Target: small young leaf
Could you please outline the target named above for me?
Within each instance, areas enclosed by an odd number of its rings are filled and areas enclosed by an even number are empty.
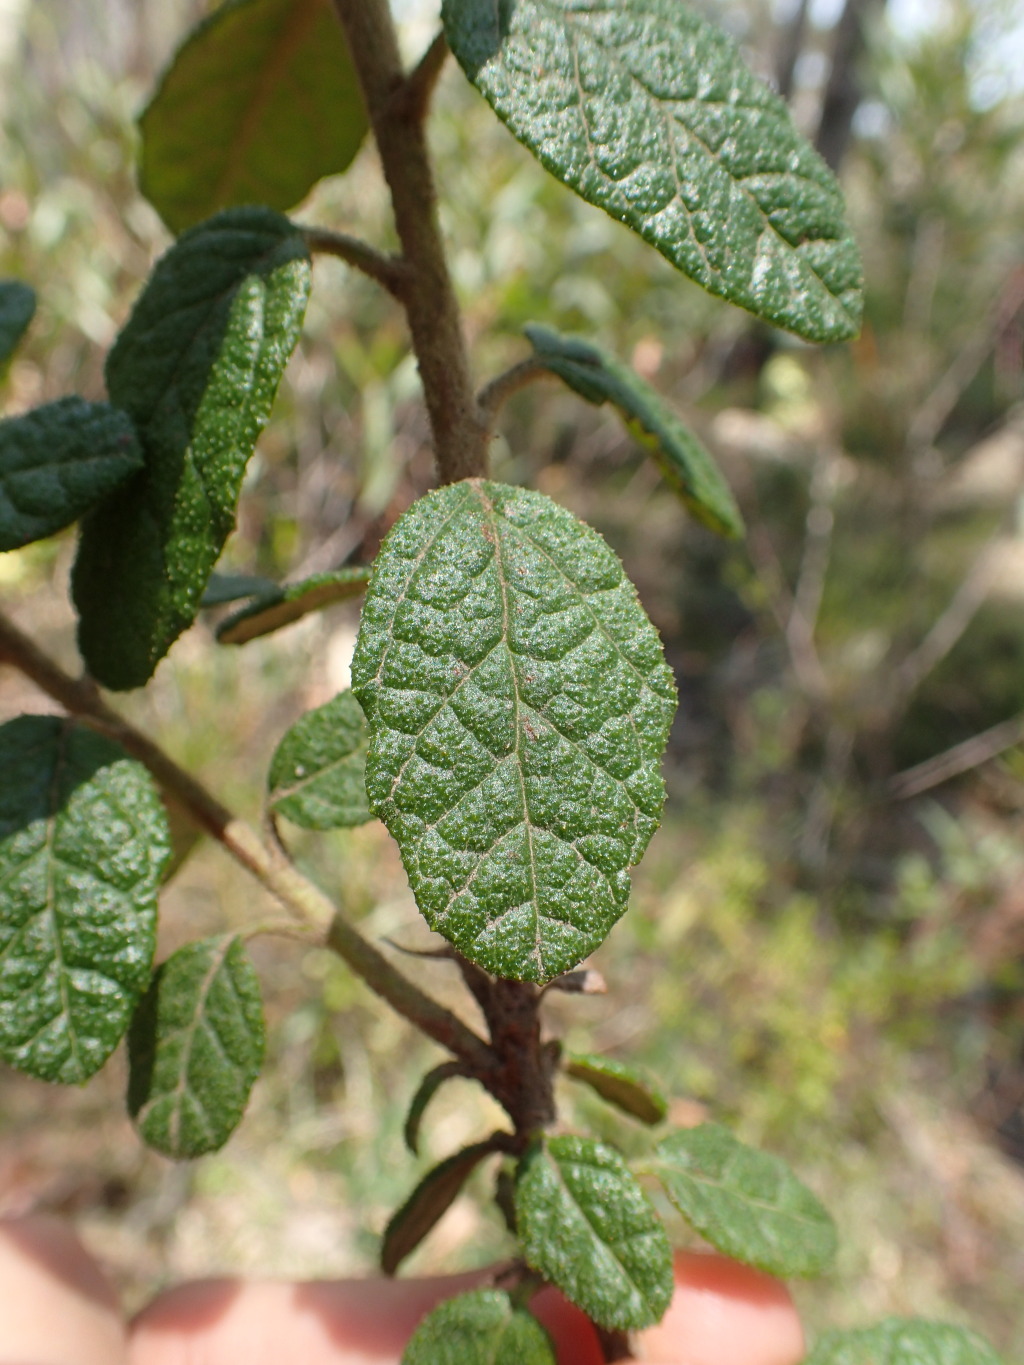
[[[549,1337],[536,1319],[523,1309],[514,1307],[508,1293],[495,1289],[478,1289],[460,1295],[443,1303],[423,1319],[404,1351],[401,1365],[555,1365],[555,1357]]]
[[[367,130],[367,116],[343,32],[329,0],[228,0],[199,24],[182,45],[140,120],[142,137],[140,187],[175,234],[223,208],[256,203],[284,211],[303,199],[320,178],[345,170],[355,156]]]
[[[143,457],[131,420],[125,413],[105,403],[92,403],[70,396],[0,423],[0,551],[14,549],[56,533],[99,503],[142,466]]]
[[[243,575],[223,574],[216,571],[210,574],[200,604],[204,608],[210,608],[279,591],[278,585],[272,580],[258,575]]]
[[[561,1137],[536,1141],[523,1158],[516,1179],[517,1224],[525,1259],[598,1324],[609,1329],[629,1330],[649,1326],[661,1319],[673,1292],[672,1258],[667,1236],[652,1206],[616,1151],[595,1140],[578,1137]]]
[[[674,685],[657,637],[615,555],[598,535],[541,494],[471,479],[424,496],[395,524],[376,559],[352,666],[353,688],[363,705],[372,732],[365,776],[370,804],[396,838],[421,912],[469,960],[502,977],[544,981],[574,966],[600,943],[627,906],[630,866],[640,859],[657,825],[664,797],[659,765],[675,703]]]
[[[634,230],[704,288],[812,341],[835,341],[853,337],[859,328],[861,271],[857,250],[846,222],[841,191],[824,162],[795,129],[785,104],[746,68],[733,42],[679,0],[523,0],[500,5],[491,0],[443,0],[442,17],[448,42],[464,70],[513,133],[563,183]]]
[[[360,825],[372,818],[366,797],[365,766],[368,732],[362,709],[351,691],[346,690],[324,705],[305,714],[289,729],[275,752],[269,774],[269,800],[274,811],[306,829],[321,830]]]
[[[255,600],[230,616],[217,629],[217,638],[222,643],[239,645],[277,630],[299,619],[308,613],[364,593],[371,574],[370,566],[350,566],[314,576],[297,583],[280,587],[275,585],[257,594]]]
[[[500,1148],[494,1137],[470,1146],[440,1162],[426,1174],[406,1201],[390,1219],[384,1234],[380,1257],[381,1268],[386,1275],[393,1275],[402,1261],[412,1253],[452,1204],[475,1167],[485,1158]]]
[[[585,339],[565,336],[541,325],[528,325],[524,330],[540,361],[587,401],[599,405],[607,401],[616,405],[641,444],[650,451],[666,479],[694,515],[713,530],[731,538],[743,535],[743,520],[728,486],[709,453],[659,396],[638,374]]]
[[[129,1056],[128,1108],[147,1144],[175,1159],[193,1158],[221,1147],[239,1123],[264,1057],[264,1028],[259,982],[238,936],[226,935],[192,943],[174,953],[159,967],[134,1016],[128,1036]]]
[[[1001,1359],[985,1341],[972,1331],[954,1325],[917,1319],[892,1318],[865,1329],[829,1332],[820,1339],[807,1357],[805,1365],[1002,1365]]]
[[[778,1157],[744,1146],[723,1126],[710,1123],[672,1133],[660,1143],[643,1168],[657,1175],[673,1203],[700,1234],[720,1251],[778,1276],[813,1276],[829,1269],[836,1251],[836,1229],[830,1216],[817,1199]]]
[[[19,281],[3,279],[0,283],[0,366],[5,365],[17,347],[33,318],[36,307],[36,295],[31,287]]]
[[[420,1127],[424,1113],[431,1100],[445,1081],[466,1074],[459,1062],[447,1062],[439,1065],[425,1075],[412,1100],[403,1129],[403,1135],[407,1146],[413,1155],[418,1155]]]
[[[650,1126],[661,1122],[667,1114],[667,1104],[664,1096],[631,1067],[609,1058],[587,1054],[566,1054],[563,1067],[568,1075],[588,1085],[605,1100]]]
[[[280,377],[297,338],[309,289],[310,265],[303,238],[286,219],[266,209],[231,209],[185,233],[158,264],[106,363],[110,399],[132,416],[145,453],[146,468],[85,520],[71,587],[79,615],[79,645],[93,675],[110,688],[125,689],[144,684],[176,638],[194,620],[210,573],[231,528],[245,465],[267,420]]]
[[[103,1064],[127,1028],[133,1010],[148,981],[154,950],[158,887],[171,847],[163,805],[148,772],[109,740],[77,724],[54,717],[23,716],[0,727],[0,1054],[12,1066],[44,1080],[81,1084]]]

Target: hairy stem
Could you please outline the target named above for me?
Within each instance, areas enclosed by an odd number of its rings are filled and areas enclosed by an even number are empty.
[[[386,0],[334,0],[356,66],[389,189],[408,277],[402,296],[421,375],[441,482],[448,483],[469,477],[485,477],[487,472],[487,429],[475,402],[459,310],[439,231],[436,194],[423,121],[425,101],[407,95],[416,88],[415,72],[410,86],[402,67],[394,26]]]
[[[344,261],[374,279],[399,300],[403,300],[407,274],[403,260],[380,252],[360,239],[348,234],[314,226],[297,225],[310,252],[332,255]]]
[[[494,1056],[488,1045],[456,1017],[413,985],[341,915],[336,906],[317,886],[302,875],[280,847],[262,838],[248,823],[233,814],[146,735],[109,707],[90,678],[73,678],[7,619],[0,615],[0,662],[12,665],[70,713],[113,739],[145,766],[199,827],[212,836],[298,920],[311,929],[401,1015],[472,1068],[484,1074],[493,1068]]]

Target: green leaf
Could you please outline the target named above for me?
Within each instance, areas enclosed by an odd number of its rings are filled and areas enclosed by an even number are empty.
[[[526,1310],[514,1306],[508,1294],[498,1289],[478,1289],[460,1295],[443,1303],[423,1319],[403,1353],[402,1365],[555,1365],[555,1356],[548,1334]]]
[[[362,709],[351,691],[346,690],[324,705],[305,714],[288,730],[274,754],[269,774],[269,802],[274,811],[306,829],[321,830],[361,825],[372,818],[366,797],[365,766],[368,732]]]
[[[838,185],[823,161],[795,129],[785,104],[746,68],[733,42],[679,0],[514,0],[443,0],[442,14],[447,40],[464,70],[513,133],[563,183],[634,230],[704,288],[812,341],[835,341],[853,337],[859,329],[861,269]]]
[[[302,200],[320,178],[346,170],[357,153],[369,123],[344,35],[330,0],[228,0],[200,23],[181,46],[139,122],[142,136],[140,187],[175,234],[223,208],[258,203],[284,211]]]
[[[568,1075],[588,1085],[605,1100],[646,1124],[652,1125],[661,1122],[668,1112],[665,1097],[631,1067],[606,1057],[584,1054],[567,1054],[563,1064]]]
[[[725,1253],[778,1276],[814,1276],[830,1268],[836,1252],[836,1230],[829,1213],[779,1158],[743,1145],[725,1127],[711,1123],[673,1132],[661,1142],[642,1168],[656,1174],[679,1211],[706,1240]]]
[[[158,886],[171,849],[163,806],[149,773],[109,740],[80,725],[54,717],[23,716],[0,727],[0,1054],[12,1066],[45,1080],[80,1084],[99,1069],[117,1044],[148,981],[154,951]]]
[[[79,645],[93,675],[107,686],[121,690],[144,684],[178,635],[193,621],[209,576],[232,525],[244,469],[267,418],[280,377],[297,338],[309,289],[309,258],[301,235],[281,215],[257,208],[230,210],[187,232],[159,263],[108,358],[106,371],[111,400],[133,418],[145,453],[146,468],[85,520],[71,587],[79,615]]]
[[[380,1257],[381,1269],[388,1275],[393,1275],[402,1261],[411,1254],[453,1203],[470,1175],[482,1160],[499,1149],[506,1135],[502,1134],[498,1140],[494,1137],[469,1146],[439,1163],[426,1174],[406,1201],[390,1219],[384,1234]]]
[[[371,724],[366,779],[370,804],[396,838],[421,912],[466,957],[502,977],[544,981],[575,965],[599,944],[628,905],[629,867],[640,859],[658,823],[664,795],[659,766],[675,704],[674,684],[659,641],[615,555],[596,533],[540,493],[469,479],[428,494],[409,509],[389,533],[375,563],[352,667],[353,685]]]
[[[588,402],[598,405],[608,401],[618,408],[638,442],[651,453],[664,476],[691,512],[712,530],[729,537],[743,536],[743,520],[728,485],[707,450],[653,389],[631,369],[583,338],[565,336],[541,325],[528,325],[524,330],[539,360]]]
[[[1001,1359],[985,1341],[972,1331],[953,1325],[917,1319],[890,1318],[870,1328],[830,1332],[820,1339],[807,1357],[805,1365],[1001,1365]]]
[[[3,279],[0,283],[0,366],[6,364],[22,339],[34,315],[36,307],[36,295],[31,287],[19,281]]]
[[[667,1236],[655,1212],[617,1152],[597,1141],[578,1136],[536,1141],[523,1158],[517,1175],[516,1196],[517,1225],[525,1259],[602,1327],[623,1330],[639,1329],[657,1322],[665,1312],[673,1291],[672,1258]]]
[[[246,599],[251,599],[261,594],[278,593],[278,586],[273,580],[257,575],[243,575],[223,574],[216,571],[210,574],[200,605],[204,608],[211,608]]]
[[[255,600],[230,616],[217,628],[217,639],[224,644],[242,644],[292,623],[308,613],[359,595],[365,590],[371,574],[371,566],[351,566],[323,573],[284,587],[272,586],[256,595]]]
[[[11,550],[54,534],[98,504],[141,467],[143,457],[129,416],[106,403],[90,403],[72,396],[41,407],[22,416],[0,422],[0,550]]]
[[[443,1083],[449,1079],[467,1074],[459,1062],[447,1062],[439,1065],[425,1075],[412,1100],[403,1129],[403,1135],[407,1146],[413,1155],[418,1155],[420,1127],[426,1108]]]
[[[158,969],[133,1018],[128,1037],[129,1057],[128,1108],[147,1144],[175,1159],[193,1158],[222,1147],[240,1121],[264,1057],[264,1027],[259,983],[239,936],[225,935],[188,944],[170,956]]]

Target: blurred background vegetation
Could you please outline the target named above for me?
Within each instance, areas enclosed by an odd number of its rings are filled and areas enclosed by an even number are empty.
[[[844,1247],[834,1276],[796,1291],[810,1324],[855,1325],[885,1312],[923,1313],[973,1323],[1018,1363],[1024,1355],[1024,647],[1024,12],[1010,0],[707,0],[842,175],[867,268],[866,325],[853,345],[814,351],[701,294],[630,234],[556,185],[501,128],[452,65],[441,85],[433,128],[446,233],[480,379],[525,355],[521,324],[534,319],[590,335],[633,364],[674,402],[723,462],[749,523],[747,543],[727,546],[693,523],[614,419],[545,384],[518,396],[505,413],[493,463],[497,477],[541,488],[599,527],[620,553],[663,637],[682,695],[667,765],[670,800],[664,826],[635,877],[634,906],[596,957],[610,994],[550,1007],[571,1045],[640,1061],[673,1097],[677,1123],[712,1115],[789,1158],[837,1215]],[[122,1112],[122,1060],[79,1093],[0,1073],[0,1212],[50,1208],[70,1212],[135,1303],[171,1278],[219,1271],[316,1276],[369,1270],[384,1220],[424,1166],[482,1130],[486,1101],[460,1082],[438,1099],[419,1166],[400,1147],[403,1110],[433,1055],[324,952],[281,940],[255,943],[270,1021],[270,1066],[225,1153],[179,1168],[142,1149]],[[135,117],[179,38],[208,7],[196,0],[4,0],[0,7],[0,270],[37,288],[40,311],[3,384],[7,415],[69,392],[101,397],[103,358],[167,233],[134,188]],[[318,261],[307,327],[252,468],[223,568],[285,579],[371,556],[385,529],[432,480],[426,425],[402,319],[388,298],[335,260]],[[289,722],[345,685],[356,616],[342,607],[239,650],[215,645],[207,621],[182,638],[150,687],[122,704],[229,802],[256,819],[268,757]],[[378,938],[426,944],[396,852],[378,825],[293,841],[302,864]],[[250,919],[259,895],[215,848],[196,847],[166,890],[161,948]],[[0,559],[0,592],[8,609],[74,668],[73,624],[66,598],[72,535]],[[392,244],[377,164],[367,149],[346,177],[324,183],[297,216]],[[498,1222],[462,1198],[410,1268],[457,1267],[502,1251]],[[432,36],[437,6],[410,0],[400,7],[411,54]],[[0,679],[2,718],[47,704],[9,672]],[[568,1092],[564,1099],[629,1147],[640,1137]],[[416,970],[465,1009],[443,963]]]

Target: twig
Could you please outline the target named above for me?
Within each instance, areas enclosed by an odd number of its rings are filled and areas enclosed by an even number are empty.
[[[401,258],[380,252],[361,240],[351,235],[316,226],[297,225],[311,253],[318,253],[332,255],[341,259],[377,281],[399,301],[403,301],[408,278],[408,268]]]
[[[511,367],[494,378],[481,388],[477,396],[477,404],[490,432],[493,428],[495,419],[499,410],[513,395],[537,380],[554,377],[551,370],[539,358],[531,357]]]
[[[162,788],[168,790],[198,826],[214,838],[299,921],[311,929],[402,1016],[480,1073],[492,1071],[494,1057],[488,1045],[455,1016],[420,991],[350,925],[327,896],[295,868],[280,849],[266,843],[252,827],[231,812],[147,736],[108,706],[92,679],[71,677],[11,622],[0,615],[0,663],[11,664],[70,713],[111,738],[148,768]]]
[[[998,756],[1024,739],[1024,712],[972,737],[929,759],[893,776],[887,784],[888,795],[895,800],[907,800],[980,766]]]
[[[958,642],[987,598],[991,584],[995,543],[999,535],[993,537],[977,557],[949,603],[920,644],[905,658],[896,671],[894,681],[896,707],[901,708],[933,670]]]
[[[395,116],[420,123],[426,117],[433,92],[450,51],[443,31],[437,34],[419,62],[411,72],[398,92],[393,107]]]

